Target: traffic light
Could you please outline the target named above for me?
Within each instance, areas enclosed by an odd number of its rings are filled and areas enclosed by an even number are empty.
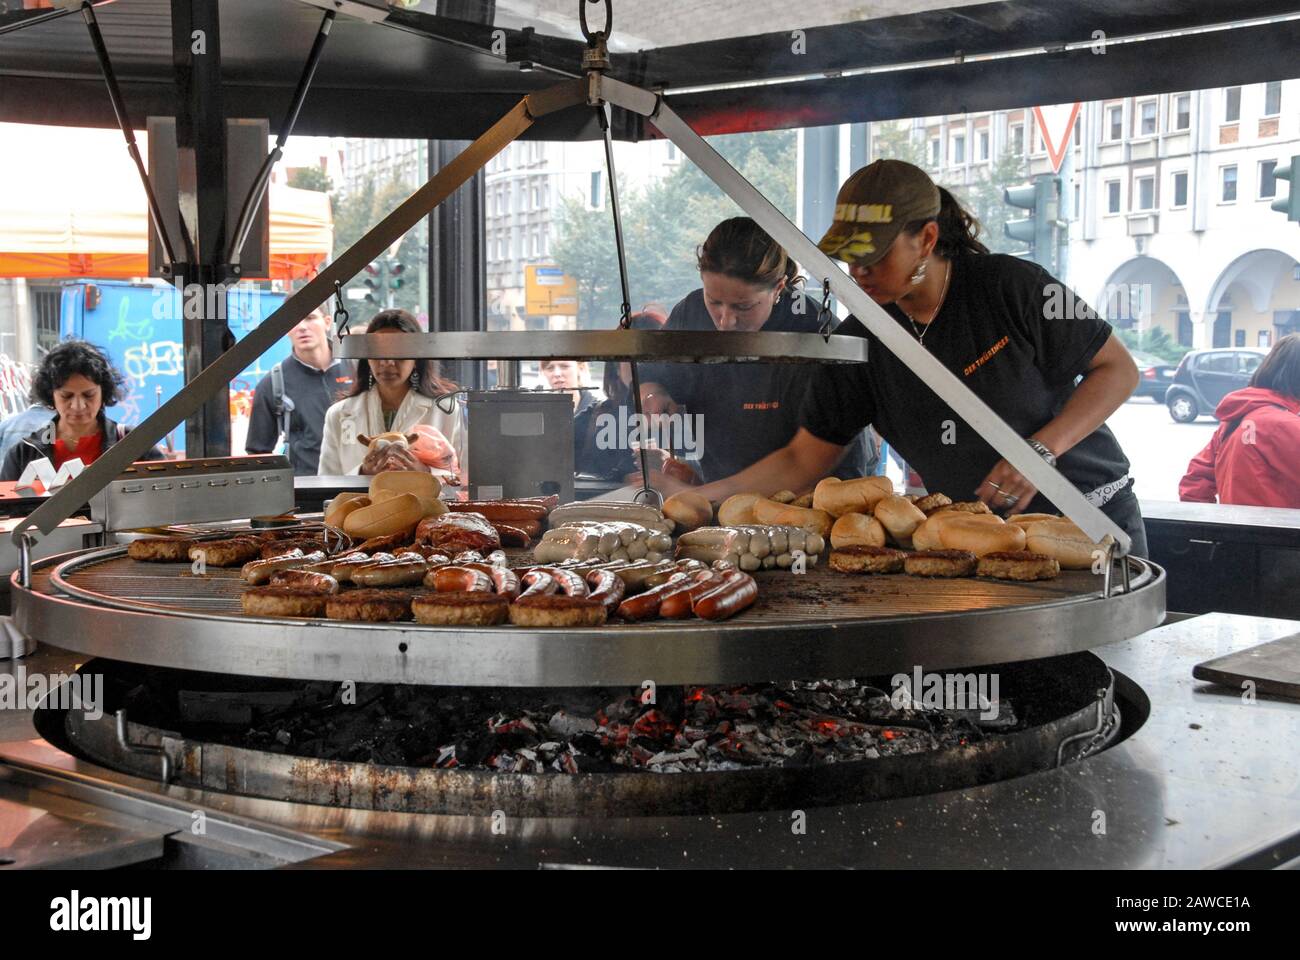
[[[1288,197],[1277,197],[1271,204],[1271,209],[1284,213],[1289,220],[1300,223],[1300,155],[1294,155],[1287,164],[1278,164],[1273,171],[1273,175],[1276,179],[1288,181],[1290,185]]]
[[[395,291],[399,289],[403,286],[404,280],[402,276],[405,270],[405,265],[399,261],[395,260],[390,260],[388,264],[388,289]]]
[[[382,291],[384,265],[377,261],[366,265],[364,270],[367,275],[362,282],[366,288],[365,301],[372,304],[378,304]]]
[[[1004,230],[1007,237],[1025,243],[1029,249],[1023,256],[1038,263],[1050,271],[1055,271],[1057,260],[1057,229],[1067,226],[1059,220],[1061,183],[1058,177],[1046,174],[1035,177],[1031,183],[1004,189],[1004,203],[1027,211],[1029,216],[1005,222]]]

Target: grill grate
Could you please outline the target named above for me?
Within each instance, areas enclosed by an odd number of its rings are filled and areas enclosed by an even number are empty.
[[[755,575],[761,591],[755,605],[729,622],[799,623],[960,612],[1066,600],[1099,592],[1102,579],[1086,571],[1064,571],[1058,580],[1027,583],[973,579],[932,579],[904,576],[857,576],[838,573],[820,564],[801,576],[784,571],[761,571]],[[67,582],[78,589],[110,599],[192,613],[239,614],[242,585],[238,568],[209,568],[205,576],[194,575],[188,564],[145,564],[120,556],[76,567],[66,574]],[[655,627],[653,621],[638,628]]]

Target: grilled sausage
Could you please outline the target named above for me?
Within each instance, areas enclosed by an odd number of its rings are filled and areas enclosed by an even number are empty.
[[[694,600],[692,604],[692,610],[697,616],[707,620],[718,620],[727,618],[750,606],[756,599],[758,591],[756,581],[746,573],[735,572],[727,575],[725,582],[720,586]]]
[[[608,614],[614,613],[622,600],[626,591],[626,585],[618,574],[608,570],[599,569],[588,571],[584,579],[590,590],[589,598],[603,604],[606,608]]]
[[[361,587],[384,587],[417,585],[422,582],[429,567],[427,561],[417,555],[404,554],[388,562],[364,565],[352,572],[352,581]]]
[[[653,618],[658,614],[660,605],[665,595],[690,581],[689,575],[685,573],[676,573],[667,582],[635,596],[623,600],[617,609],[618,615],[624,619],[636,621]]]
[[[277,571],[270,579],[270,585],[288,587],[308,593],[324,595],[331,595],[339,593],[339,582],[334,578],[327,574],[295,569]]]
[[[718,571],[708,570],[695,573],[686,587],[666,594],[660,604],[659,617],[670,619],[686,618],[692,615],[692,605],[695,599],[706,594],[724,583],[726,575]]]
[[[425,584],[438,592],[493,592],[493,584],[489,576],[478,570],[463,566],[448,565],[437,567],[431,570],[426,578]]]

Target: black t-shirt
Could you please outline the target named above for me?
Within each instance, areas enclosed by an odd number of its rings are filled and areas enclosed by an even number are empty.
[[[324,371],[305,364],[291,354],[281,364],[285,395],[293,400],[294,409],[290,416],[290,460],[296,476],[313,476],[317,473],[325,414],[329,407],[343,398],[351,391],[354,381],[354,369],[350,361],[336,360]],[[274,413],[272,376],[268,374],[257,383],[254,393],[245,448],[249,453],[268,453],[275,449],[281,437],[280,424]]]
[[[1057,415],[1074,390],[1076,381],[1111,334],[1110,326],[1036,263],[1005,255],[973,254],[954,257],[949,293],[924,338],[924,346],[1022,436],[1029,437]],[[869,342],[868,364],[826,366],[811,385],[802,413],[803,426],[821,439],[842,444],[869,422],[921,476],[928,491],[945,493],[955,500],[970,499],[1001,456],[854,317],[837,328],[836,335],[865,336]],[[1085,494],[1126,476],[1130,465],[1112,432],[1104,425],[1059,458],[1058,469]],[[895,304],[884,309],[914,336],[910,322]],[[1040,494],[1025,509],[1035,512],[1054,509]]]
[[[748,363],[740,364],[641,364],[640,382],[662,384],[677,404],[685,405],[690,416],[702,415],[703,434],[700,467],[705,483],[730,476],[786,445],[800,427],[800,410],[810,383],[820,375],[821,365],[804,363]],[[812,333],[818,330],[818,308],[815,301],[799,293],[781,297],[761,331]],[[675,306],[664,328],[668,330],[712,331],[716,329],[704,303],[703,290],[695,290]],[[854,442],[833,473],[843,478],[862,476],[868,465],[866,436],[857,436],[866,420],[844,440]]]

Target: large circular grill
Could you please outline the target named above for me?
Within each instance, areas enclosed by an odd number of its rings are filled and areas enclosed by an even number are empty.
[[[247,617],[239,614],[240,581],[236,570],[213,569],[198,577],[184,564],[141,564],[128,559],[122,547],[54,558],[34,568],[30,590],[14,584],[15,620],[28,635],[81,653],[144,664],[239,675],[298,679],[433,685],[537,687],[758,682],[808,678],[866,676],[912,670],[968,667],[1062,655],[1135,636],[1161,623],[1164,613],[1164,573],[1153,564],[1130,557],[1129,589],[1104,597],[1100,575],[1066,570],[1057,581],[1014,583],[979,579],[935,580],[905,576],[852,577],[817,566],[800,576],[783,571],[759,572],[759,602],[740,615],[724,622],[674,621],[567,630],[512,627],[442,628],[413,624],[367,624]]]

